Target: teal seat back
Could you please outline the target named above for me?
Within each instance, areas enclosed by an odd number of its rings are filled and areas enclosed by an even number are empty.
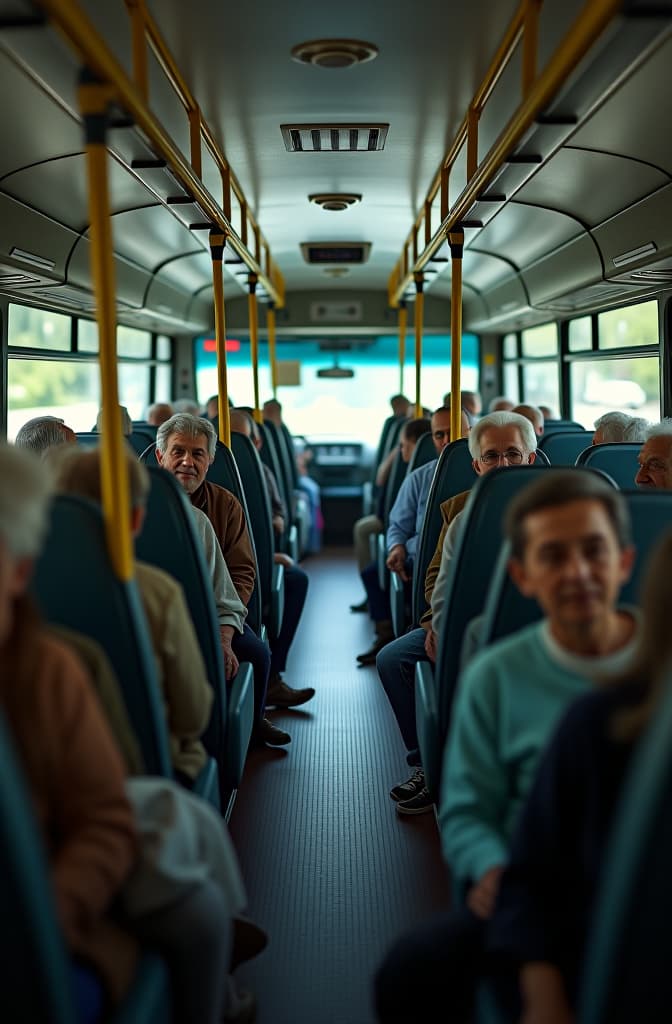
[[[628,505],[632,526],[632,535],[637,554],[633,571],[630,578],[621,591],[621,598],[624,602],[638,604],[640,600],[642,584],[646,574],[649,561],[657,544],[665,533],[672,525],[672,491],[648,489],[633,490],[623,492]]]
[[[641,449],[641,443],[604,443],[588,447],[581,452],[576,461],[576,465],[583,465],[606,472],[615,482],[620,489],[627,490],[635,487],[635,477],[638,471],[638,455]]]
[[[267,622],[270,611],[272,578],[274,561],[274,541],[271,508],[261,461],[258,453],[251,439],[240,433],[233,433],[231,437],[233,457],[236,463],[243,488],[248,512],[248,522],[251,526],[256,554],[262,605],[262,621]]]
[[[399,450],[395,456],[391,468],[384,486],[383,497],[382,519],[384,531],[386,531],[389,521],[390,512],[398,494],[400,488],[408,472],[408,464],[403,459]]]
[[[442,520],[440,509],[441,503],[461,492],[470,489],[478,478],[474,472],[466,438],[458,439],[445,447],[439,458],[428,496],[425,514],[414,561],[412,592],[412,610],[413,622],[417,625],[427,608],[424,593],[425,574],[435,550],[441,530]]]
[[[227,691],[219,637],[219,630],[212,586],[201,543],[195,527],[192,506],[183,489],[173,475],[159,467],[149,467],[151,485],[142,532],[136,541],[136,553],[138,558],[164,570],[181,584],[199,643],[209,681],[213,689],[214,699],[210,722],[202,739],[209,753],[219,761],[226,743],[225,728],[227,713]]]
[[[539,473],[551,472],[551,468],[535,465],[496,468],[477,479],[461,519],[461,525],[447,579],[436,663],[435,676],[437,688],[440,740],[439,749],[443,747],[448,729],[459,669],[464,635],[468,622],[483,611],[489,584],[502,540],[503,521],[508,503],[518,492],[538,478]],[[436,764],[434,780],[440,779],[440,764]]]
[[[548,434],[561,431],[581,431],[585,429],[581,424],[575,421],[561,419],[557,420],[552,420],[545,420],[544,427],[544,434]]]
[[[670,865],[672,861],[672,746],[672,675],[668,669],[662,690],[662,699],[635,753],[617,811],[603,867],[583,963],[583,983],[577,1018],[583,1024],[654,1024],[669,1020],[672,1003],[672,973],[670,969],[669,938],[672,915],[672,887],[670,883]]]
[[[126,437],[127,441],[138,456],[144,452],[155,443],[156,434],[148,424],[148,428],[134,428],[132,432]]]
[[[265,419],[262,425],[264,429],[264,440],[274,452],[280,469],[280,475],[278,482],[282,494],[289,498],[288,513],[292,517],[293,509],[293,494],[294,488],[291,461],[284,436],[275,423]]]
[[[0,915],[3,932],[2,940],[3,1018],[8,1021],[43,1021],[52,1024],[77,1024],[71,987],[70,967],[57,921],[49,870],[43,850],[43,844],[32,811],[32,802],[4,718],[0,717]]]
[[[436,448],[435,448],[432,435],[430,431],[419,438],[415,446],[408,464],[407,471],[409,473],[416,469],[437,458]]]
[[[591,442],[593,433],[582,430],[575,431],[563,430],[542,435],[539,439],[538,444],[539,449],[544,451],[553,466],[573,466],[578,456]]]
[[[271,436],[271,431],[266,423],[257,424],[263,442],[259,454],[262,463],[266,465],[273,475],[286,510],[285,529],[276,546],[280,550],[288,552],[288,538],[289,528],[292,524],[293,494],[288,480],[283,470],[276,446]]]
[[[48,536],[42,552],[37,561],[32,584],[33,592],[46,620],[78,631],[95,639],[107,654],[120,685],[131,724],[140,746],[147,774],[172,775],[165,716],[150,636],[136,580],[121,581],[114,574],[107,549],[101,509],[95,503],[74,495],[58,495],[52,503]]]

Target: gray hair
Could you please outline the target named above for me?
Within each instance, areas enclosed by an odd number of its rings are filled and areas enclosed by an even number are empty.
[[[124,405],[119,406],[120,412],[122,433],[125,435],[131,434],[133,430],[132,420],[128,411]],[[100,433],[102,431],[103,415],[103,409],[101,408],[98,413],[96,421],[96,431]]]
[[[217,440],[217,435],[213,424],[207,419],[187,413],[177,413],[158,427],[156,438],[156,447],[164,455],[166,451],[171,434],[181,434],[194,439],[202,435],[206,437],[210,459],[214,458]]]
[[[545,422],[543,414],[540,408],[532,404],[526,403],[520,403],[514,407],[512,411],[524,416],[534,425],[535,433],[538,427],[543,431]]]
[[[514,426],[519,430],[525,451],[528,455],[537,450],[537,436],[530,421],[519,414],[507,411],[498,411],[482,417],[471,429],[468,440],[469,451],[473,460],[479,460],[481,453],[480,442],[481,436],[488,428]]]
[[[513,408],[516,403],[511,400],[505,395],[500,395],[492,398],[489,403],[488,408],[488,414],[497,411],[508,411]],[[506,403],[507,408],[506,410],[499,408],[501,403]]]
[[[24,450],[0,442],[0,474],[5,484],[0,490],[0,537],[14,558],[35,557],[41,549],[47,528],[49,501],[53,491],[51,474],[47,466],[30,450]]]
[[[599,430],[607,443],[617,443],[625,440],[624,433],[626,428],[632,419],[628,414],[618,411],[612,411],[604,414],[597,419],[594,423],[595,430]]]
[[[649,421],[641,417],[631,417],[623,432],[623,441],[634,443],[643,442],[646,438],[648,432],[652,425]]]
[[[645,440],[647,441],[655,437],[662,436],[672,437],[672,418],[668,418],[661,419],[660,423],[654,424],[648,429],[645,436]]]
[[[35,417],[27,422],[19,429],[14,442],[16,447],[33,451],[41,455],[51,447],[68,442],[65,433],[65,425],[63,420],[52,416]]]
[[[175,413],[187,413],[196,417],[200,416],[201,408],[199,404],[195,399],[186,398],[182,398],[174,401],[172,404],[173,409]]]

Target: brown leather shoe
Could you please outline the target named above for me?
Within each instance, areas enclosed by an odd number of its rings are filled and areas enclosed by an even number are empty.
[[[283,746],[291,743],[291,736],[273,724],[269,719],[264,717],[257,729],[256,736],[259,742],[271,746]]]
[[[266,700],[266,707],[273,706],[279,708],[289,708],[296,707],[305,703],[311,699],[315,694],[314,688],[308,687],[301,689],[293,689],[286,684],[279,675],[270,679],[267,691]]]

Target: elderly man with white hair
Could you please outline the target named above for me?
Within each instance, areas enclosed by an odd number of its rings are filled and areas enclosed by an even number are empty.
[[[639,468],[634,481],[639,488],[660,489],[672,489],[672,418],[665,418],[658,424],[651,426],[646,435],[645,441],[638,455]]]
[[[77,439],[73,430],[65,424],[62,419],[52,416],[41,416],[29,420],[19,429],[14,442],[16,447],[30,450],[41,456],[52,447],[66,443],[76,443]]]
[[[625,413],[618,411],[612,411],[604,414],[597,419],[594,424],[595,430],[592,441],[592,445],[603,443],[619,443],[625,440],[624,433],[633,418]]]

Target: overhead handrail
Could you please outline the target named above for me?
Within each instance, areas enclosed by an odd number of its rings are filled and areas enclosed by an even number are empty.
[[[477,91],[435,176],[388,282],[388,299],[391,307],[396,308],[413,282],[415,274],[421,273],[453,229],[460,229],[470,209],[489,185],[513,149],[622,6],[622,0],[588,0],[543,70],[535,79],[539,0],[523,0],[510,24],[480,87]],[[484,106],[522,39],[523,43],[522,101],[486,155],[478,162],[478,124]],[[467,148],[467,183],[451,208],[448,199],[449,176],[465,144]],[[433,234],[431,226],[431,207],[440,191],[441,224]],[[418,238],[424,226],[424,248],[419,252]]]
[[[133,55],[137,81],[133,82],[75,0],[34,0],[76,51],[82,62],[102,81],[110,85],[114,94],[111,98],[120,104],[146,136],[155,153],[167,164],[178,182],[202,211],[205,221],[225,232],[226,242],[257,278],[271,300],[279,307],[284,306],[284,281],[270,254],[270,250],[225,157],[160,34],[158,28],[141,0],[131,0],[130,7],[133,29]],[[189,118],[192,162],[188,161],[149,108],[147,98],[146,52],[142,49],[139,28],[140,18],[144,27],[145,39],[149,41],[160,65],[184,106]],[[201,181],[201,139],[205,142],[221,174],[223,191],[221,207]],[[231,191],[239,200],[241,208],[241,235],[231,225]],[[248,234],[254,239],[254,253],[247,247]]]

